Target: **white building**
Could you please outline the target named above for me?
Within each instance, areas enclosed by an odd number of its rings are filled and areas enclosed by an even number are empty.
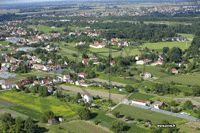
[[[136,104],[145,106],[148,105],[149,106],[150,105],[150,101],[142,100],[137,99],[133,99],[132,102],[132,104]]]
[[[165,62],[161,60],[157,60],[159,61],[156,61],[150,65],[156,66],[154,65],[163,65],[164,63]]]
[[[12,82],[6,82],[8,83],[3,83],[2,85],[2,89],[10,89],[16,86],[16,83]]]
[[[82,96],[83,101],[88,103],[92,101],[93,101],[93,97],[88,95],[83,95],[85,96]]]
[[[135,57],[135,60],[139,60],[139,58],[143,55],[139,55]]]
[[[63,78],[64,83],[65,82],[70,80],[70,75],[64,75]]]
[[[151,78],[151,74],[147,72],[143,73],[142,73],[139,75],[144,77],[142,78]]]
[[[78,76],[84,78],[88,75],[87,74],[83,72],[79,73],[78,72]]]

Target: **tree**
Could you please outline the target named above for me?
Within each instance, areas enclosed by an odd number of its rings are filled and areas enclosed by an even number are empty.
[[[26,133],[36,133],[37,131],[36,125],[34,123],[33,119],[30,117],[28,117],[25,122],[25,126],[24,129]]]
[[[44,86],[40,86],[39,89],[39,96],[45,97],[49,95],[49,93],[46,87]]]
[[[41,117],[41,122],[45,123],[49,120],[47,119],[55,118],[55,116],[53,112],[54,111],[46,111],[46,113],[45,111]]]
[[[113,122],[112,123],[110,129],[111,130],[115,133],[120,133],[123,129],[124,127],[122,122],[121,121],[117,121],[117,120]]]
[[[169,47],[163,47],[163,53],[167,53],[169,51]]]
[[[8,131],[14,123],[14,120],[11,115],[12,114],[6,113],[3,115],[2,114],[2,118],[1,116],[2,120],[3,130],[6,131]]]
[[[120,112],[116,111],[113,111],[112,113],[115,117],[119,118],[120,116]]]
[[[193,109],[194,107],[191,101],[189,100],[185,101],[185,102],[183,106],[184,109]]]
[[[133,92],[134,91],[134,87],[130,85],[126,85],[125,88],[126,91],[129,92]]]
[[[81,120],[89,120],[91,117],[91,113],[89,109],[85,107],[84,108],[80,108],[78,111],[78,114]]]
[[[15,127],[16,133],[21,133],[23,130],[23,125],[24,127],[23,121],[20,117],[16,117],[18,118],[15,118]]]
[[[77,100],[82,99],[81,95],[78,91],[76,98]]]

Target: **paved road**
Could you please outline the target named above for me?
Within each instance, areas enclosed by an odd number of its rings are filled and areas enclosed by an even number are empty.
[[[101,97],[107,97],[108,98],[109,97],[109,93],[107,92],[97,91],[95,90],[85,89],[87,92],[94,96],[99,95]],[[65,90],[68,90],[77,92],[84,93],[82,89],[78,87],[76,87],[68,86],[64,85],[59,86],[61,87]],[[116,99],[121,101],[122,100],[127,96],[125,95],[111,93],[111,97],[112,99]]]
[[[105,83],[109,84],[108,80],[101,79],[97,78],[89,79],[92,81],[93,80],[99,82],[107,82]],[[125,86],[126,86],[126,84],[115,82],[112,81],[112,83],[111,81],[112,85]]]

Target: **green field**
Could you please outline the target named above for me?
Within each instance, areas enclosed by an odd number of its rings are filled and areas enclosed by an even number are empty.
[[[121,114],[125,115],[129,115],[136,119],[139,118],[140,118],[144,120],[148,119],[149,120],[150,120],[153,125],[159,124],[163,121],[161,120],[166,120],[170,122],[168,123],[174,124],[172,123],[184,120],[186,119],[184,119],[170,115],[165,114],[156,112],[150,110],[144,109],[137,107],[128,105],[124,105],[122,104],[118,106],[115,110],[115,111],[119,111]]]
[[[50,34],[52,33],[48,32],[53,30],[54,31],[58,31],[62,32],[65,27],[57,28],[52,28],[47,26],[41,25],[28,25],[28,28],[33,28],[33,29],[37,28],[38,31],[43,31],[45,35],[46,34]]]
[[[142,93],[137,92],[133,94],[128,98],[129,100],[136,99],[145,100],[149,100],[154,97],[154,96],[146,94],[142,94]]]
[[[149,73],[151,73],[151,75],[155,77],[160,78],[165,77],[170,75],[159,71],[162,70],[166,70],[164,68],[152,66],[148,65],[148,67],[146,64],[145,69],[145,71]],[[137,69],[142,71],[143,73],[144,66],[143,65],[141,66],[137,66]]]
[[[172,81],[176,83],[180,83],[186,85],[200,85],[199,78],[200,80],[200,76],[199,72],[198,74],[194,73],[196,74],[180,74],[172,76],[164,77],[157,80],[157,82],[168,83]]]
[[[103,53],[109,53],[109,49],[107,48],[90,48],[88,49],[92,52]],[[112,52],[116,52],[116,50],[112,50]]]
[[[5,45],[9,44],[11,42],[7,41],[0,41],[0,44]]]
[[[135,81],[133,81],[128,79],[124,79],[124,77],[120,77],[112,76],[111,79],[112,81],[120,83],[129,84],[133,84],[137,82]],[[98,72],[95,73],[100,75],[97,77],[100,79],[109,80],[109,75],[107,74],[105,74]]]
[[[148,47],[149,49],[153,49],[158,51],[161,52],[162,52],[163,47],[169,47],[170,49],[174,47],[178,47],[182,49],[183,50],[188,49],[191,44],[191,42],[187,42],[187,44],[186,46],[186,42],[158,42],[156,43],[145,43],[139,47],[142,47],[140,48]]]
[[[48,129],[50,130],[46,133],[72,133],[70,132],[77,133],[95,133],[93,132],[98,133],[111,133],[111,131],[109,131],[109,129],[99,126],[93,124],[92,122],[88,121],[74,120],[76,121],[66,122],[61,123],[59,124],[60,125],[56,124],[49,126],[47,126],[43,124],[39,124],[39,125],[44,127]]]
[[[35,113],[35,118],[38,118],[40,113],[42,113],[48,110],[52,110],[56,115],[62,116],[66,119],[75,117],[76,115],[67,105],[65,102],[62,102],[58,100],[51,96],[44,98],[36,96],[25,94],[22,92],[5,91],[1,92],[0,93],[0,98],[17,104],[20,106],[12,107],[11,109],[18,111],[19,107],[20,108],[19,112],[25,112],[23,113],[29,116],[33,116]],[[74,108],[78,108],[75,106],[74,104]]]
[[[194,36],[193,34],[189,34],[179,33],[177,34],[187,38],[188,39],[192,38],[193,40]]]
[[[93,119],[91,120],[95,121],[93,120],[97,120],[101,121],[100,125],[105,127],[110,128],[111,123],[117,119],[110,117],[104,114],[106,113],[103,111],[93,111],[94,114],[95,112],[99,114]],[[122,132],[133,133],[147,133],[148,131],[147,129],[140,127],[136,125],[126,123],[121,121],[126,128],[127,126],[127,130],[126,130]]]

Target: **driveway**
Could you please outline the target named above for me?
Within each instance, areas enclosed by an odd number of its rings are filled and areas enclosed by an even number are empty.
[[[105,97],[109,98],[109,93],[107,92],[97,91],[95,90],[85,89],[87,92],[94,96],[99,95],[101,97]],[[76,92],[84,93],[84,92],[81,88],[77,87],[68,86],[64,85],[59,86],[61,87],[65,90],[68,90]],[[111,99],[116,99],[121,101],[122,100],[127,96],[125,95],[111,93]]]

